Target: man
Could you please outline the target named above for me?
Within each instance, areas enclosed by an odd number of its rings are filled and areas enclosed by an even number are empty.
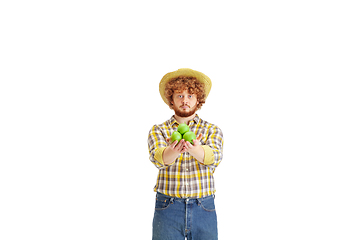
[[[165,75],[160,82],[159,88],[162,99],[176,114],[160,125],[154,125],[149,133],[148,142],[150,160],[159,170],[156,184],[153,190],[157,192],[155,210],[153,222],[153,240],[176,240],[180,239],[207,240],[217,239],[217,219],[215,210],[214,199],[215,188],[213,174],[222,159],[223,138],[222,131],[216,126],[199,118],[196,112],[204,103],[209,94],[211,87],[211,79],[204,74],[187,68],[183,68]],[[197,138],[193,140],[193,144],[183,139],[171,142],[170,136],[181,123],[186,123],[192,132],[196,134]]]

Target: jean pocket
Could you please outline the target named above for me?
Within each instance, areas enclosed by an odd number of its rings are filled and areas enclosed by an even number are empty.
[[[206,211],[210,212],[215,211],[215,207],[214,198],[212,195],[211,197],[204,199],[203,198],[200,202],[201,207]]]
[[[155,210],[164,210],[168,208],[172,202],[172,199],[171,198],[157,197],[156,200],[155,206]]]

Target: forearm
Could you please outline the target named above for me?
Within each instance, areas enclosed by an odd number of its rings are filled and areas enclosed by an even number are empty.
[[[195,147],[188,151],[196,160],[203,164],[204,164],[204,160],[205,154],[204,149],[199,145],[198,145]]]
[[[178,157],[179,156],[179,152],[175,151],[174,150],[174,149],[169,146],[169,147],[166,148],[163,153],[162,158],[165,165],[169,165],[173,163]]]

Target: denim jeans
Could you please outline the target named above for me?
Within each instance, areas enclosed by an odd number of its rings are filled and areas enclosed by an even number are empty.
[[[209,196],[202,198],[175,198],[157,192],[155,210],[153,221],[153,240],[184,240],[185,236],[189,240],[218,240],[217,223],[217,219],[214,201],[214,195]]]

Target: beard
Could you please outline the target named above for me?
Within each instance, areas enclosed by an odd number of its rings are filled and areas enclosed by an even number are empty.
[[[193,108],[188,111],[181,110],[181,106],[180,108],[174,108],[175,114],[176,115],[180,117],[187,117],[191,116],[196,112],[197,108],[196,104]]]

